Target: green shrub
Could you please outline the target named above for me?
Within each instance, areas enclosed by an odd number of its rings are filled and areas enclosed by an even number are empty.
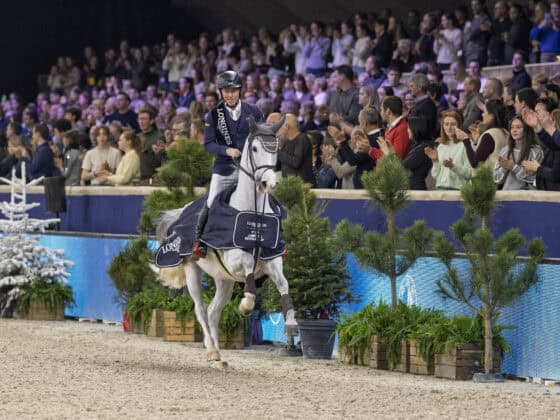
[[[45,304],[50,310],[55,311],[62,307],[75,305],[74,299],[71,287],[57,282],[51,282],[38,278],[27,285],[23,286],[19,297],[17,309],[19,313],[26,315],[29,311],[31,300],[35,299]]]

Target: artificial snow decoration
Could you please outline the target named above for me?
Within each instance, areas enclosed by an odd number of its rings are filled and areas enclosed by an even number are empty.
[[[39,245],[38,238],[28,234],[32,232],[44,232],[45,228],[53,224],[58,223],[60,219],[30,219],[27,211],[40,205],[39,203],[27,203],[26,187],[41,183],[43,177],[26,183],[25,162],[21,167],[21,178],[17,177],[13,168],[11,180],[0,178],[0,182],[6,183],[11,186],[11,195],[10,202],[0,202],[0,210],[6,219],[0,219],[0,317],[13,316],[22,287],[37,279],[41,279],[50,283],[66,283],[69,275],[67,269],[74,264],[71,261],[64,259],[64,251],[59,249],[55,250]]]

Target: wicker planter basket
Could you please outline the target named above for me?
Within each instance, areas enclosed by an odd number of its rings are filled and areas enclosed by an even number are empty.
[[[25,319],[31,320],[44,321],[64,321],[64,307],[59,307],[54,310],[50,308],[43,302],[39,300],[35,299],[31,299],[29,306],[29,310]]]

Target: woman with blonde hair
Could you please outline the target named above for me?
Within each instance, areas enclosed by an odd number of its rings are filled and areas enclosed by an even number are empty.
[[[451,190],[458,190],[471,178],[472,170],[466,151],[463,140],[468,139],[468,135],[461,129],[463,123],[461,115],[455,111],[446,111],[441,114],[441,126],[440,137],[435,141],[439,144],[437,148],[425,147],[424,152],[433,162],[431,173],[436,182],[436,189]]]
[[[126,130],[121,135],[118,142],[119,149],[124,152],[124,155],[117,167],[115,175],[106,170],[99,174],[99,179],[101,184],[121,185],[129,185],[134,181],[140,179],[140,157],[142,146],[139,138],[133,130]]]

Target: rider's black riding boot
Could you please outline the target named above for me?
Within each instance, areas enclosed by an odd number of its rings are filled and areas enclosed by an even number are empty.
[[[205,258],[207,250],[205,244],[200,241],[202,235],[208,218],[209,209],[205,204],[204,207],[201,209],[195,230],[195,240],[193,248],[192,254],[200,258]]]

